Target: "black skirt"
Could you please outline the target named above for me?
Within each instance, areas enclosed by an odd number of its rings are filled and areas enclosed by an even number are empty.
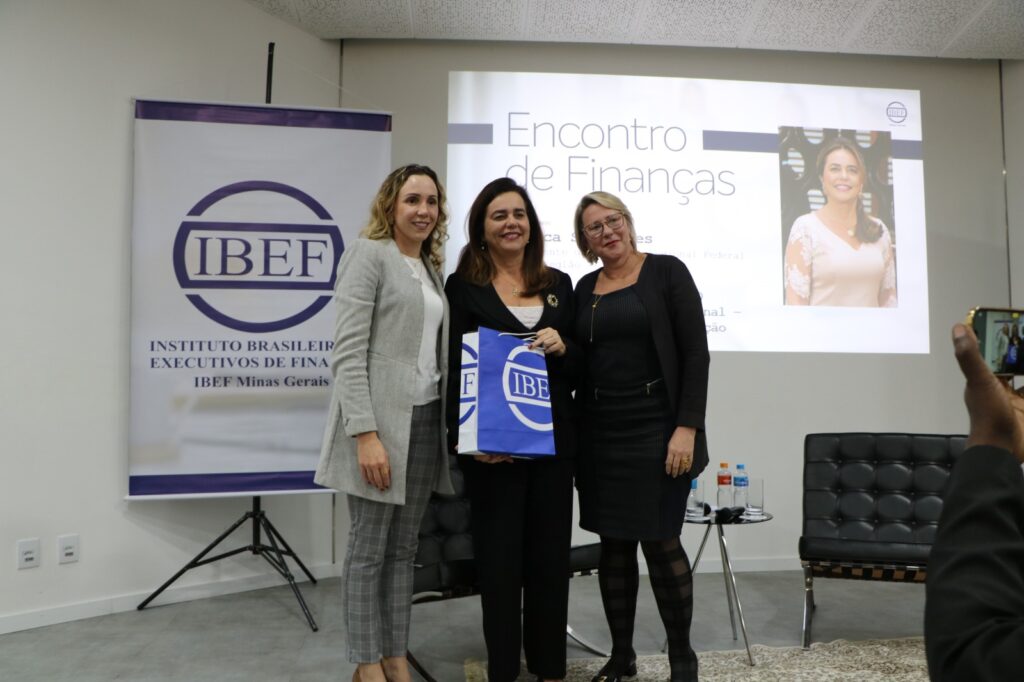
[[[609,538],[647,541],[669,539],[680,534],[690,487],[690,475],[686,473],[674,478],[664,473],[668,441],[675,428],[662,382],[660,389],[650,395],[640,394],[624,397],[594,398],[592,388],[586,400],[581,432],[581,448],[579,452],[577,484],[580,504],[580,527]]]

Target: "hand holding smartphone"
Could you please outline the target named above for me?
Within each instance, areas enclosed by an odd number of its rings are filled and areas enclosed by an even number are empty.
[[[1006,308],[976,307],[968,313],[967,324],[971,326],[977,336],[981,353],[987,365],[995,374],[1003,376],[1024,375],[1024,310]]]

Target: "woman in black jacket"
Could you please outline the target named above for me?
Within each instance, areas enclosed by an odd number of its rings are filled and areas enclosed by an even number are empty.
[[[612,657],[593,680],[609,682],[637,674],[632,639],[639,578],[636,554],[638,542],[643,549],[659,610],[667,632],[672,681],[697,680],[697,659],[688,639],[692,614],[692,574],[679,538],[691,482],[709,463],[704,424],[710,358],[700,296],[686,266],[674,256],[639,253],[631,213],[615,195],[596,191],[581,199],[575,215],[576,243],[589,262],[602,261],[601,268],[582,277],[576,288],[576,337],[585,352],[585,380],[575,396],[582,406],[580,452],[577,477],[580,501],[580,526],[601,535],[600,590],[613,641]]]
[[[521,648],[531,673],[545,680],[560,680],[565,676],[569,565],[572,509],[572,463],[577,446],[571,393],[581,354],[569,338],[574,318],[572,285],[568,275],[543,264],[544,239],[539,219],[526,191],[509,178],[499,178],[485,186],[472,205],[468,221],[469,241],[445,287],[451,310],[450,367],[461,367],[461,336],[482,326],[505,332],[536,335],[530,346],[544,350],[548,372],[556,456],[536,459],[516,459],[500,454],[459,457],[472,507],[471,524],[488,656],[488,679],[492,682],[511,682],[519,676]],[[448,410],[448,432],[451,451],[457,451],[458,411]],[[449,381],[449,405],[459,405],[459,381]]]

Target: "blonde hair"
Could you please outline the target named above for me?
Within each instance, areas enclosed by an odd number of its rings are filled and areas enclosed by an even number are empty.
[[[598,258],[587,245],[587,238],[584,231],[583,218],[583,212],[590,206],[595,204],[621,213],[625,218],[628,226],[631,245],[635,251],[637,247],[637,242],[633,217],[627,206],[615,195],[601,191],[596,191],[585,195],[580,201],[576,209],[574,221],[576,244],[584,258],[590,263],[596,263]]]
[[[430,235],[422,244],[421,253],[425,255],[438,273],[442,273],[444,243],[447,239],[447,225],[446,196],[444,188],[437,175],[430,167],[417,164],[410,164],[395,169],[385,178],[371,204],[369,221],[360,236],[373,240],[394,239],[394,209],[401,189],[411,176],[422,175],[428,177],[434,182],[438,193],[438,216],[436,224]]]

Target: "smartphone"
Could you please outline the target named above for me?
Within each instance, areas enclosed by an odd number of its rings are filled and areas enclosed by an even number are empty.
[[[981,352],[990,369],[999,376],[1024,375],[1024,310],[1004,308],[976,307],[968,313],[967,322],[973,329],[979,341]]]

